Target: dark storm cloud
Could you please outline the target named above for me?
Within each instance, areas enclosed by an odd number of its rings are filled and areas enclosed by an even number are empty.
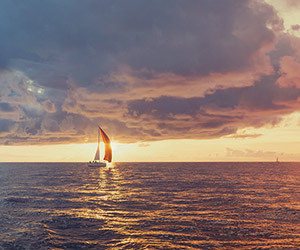
[[[284,109],[288,107],[281,103],[298,100],[297,99],[300,95],[300,90],[295,87],[282,88],[276,85],[275,82],[278,78],[274,77],[266,77],[252,86],[230,88],[224,89],[217,89],[212,93],[208,93],[203,97],[184,98],[180,97],[163,96],[153,99],[143,99],[131,101],[128,104],[128,115],[135,117],[139,117],[145,115],[159,119],[171,117],[172,118],[177,115],[184,114],[194,117],[198,114],[208,116],[204,110],[236,110],[240,109],[247,110],[260,110],[264,111],[271,110]],[[223,115],[220,117],[225,121],[225,116]],[[211,123],[211,127],[215,126],[216,123]]]
[[[280,22],[276,17],[272,8],[262,3],[253,2],[253,5],[259,5],[258,9],[249,8],[249,1],[226,1],[206,0],[176,1],[172,0],[158,1],[135,0],[131,1],[110,1],[48,0],[44,1],[32,0],[25,1],[12,0],[3,0],[0,4],[0,31],[2,35],[0,45],[2,67],[15,67],[21,69],[31,78],[38,80],[41,85],[58,88],[63,88],[67,86],[66,78],[71,77],[76,79],[78,84],[86,86],[90,84],[97,78],[114,70],[120,65],[126,65],[136,70],[145,69],[152,70],[156,72],[170,72],[182,75],[206,75],[212,72],[226,72],[243,70],[251,64],[250,58],[266,43],[271,43],[275,38],[274,34],[266,25],[280,26]]]
[[[0,134],[6,132],[10,132],[12,129],[14,125],[14,122],[12,120],[4,119],[0,119]]]
[[[3,112],[11,112],[15,110],[15,109],[11,104],[7,103],[0,103],[0,111]]]
[[[139,117],[144,114],[161,119],[165,119],[170,118],[170,115],[186,114],[190,115],[197,114],[201,105],[203,102],[203,98],[198,97],[192,98],[185,98],[165,96],[161,96],[161,97],[153,99],[143,99],[131,101],[128,104],[128,113],[130,116]]]

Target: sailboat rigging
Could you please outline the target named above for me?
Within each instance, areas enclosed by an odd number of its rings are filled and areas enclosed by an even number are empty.
[[[105,167],[109,161],[109,164],[112,160],[112,154],[111,143],[109,138],[107,134],[98,126],[98,143],[95,155],[94,160],[89,162],[88,165],[90,167]],[[104,161],[100,161],[100,134],[105,148],[105,153],[103,159]]]

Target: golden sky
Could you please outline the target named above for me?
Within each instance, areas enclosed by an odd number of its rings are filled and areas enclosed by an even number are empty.
[[[296,0],[265,0],[216,1],[211,0],[195,1],[133,1],[129,3],[96,1],[85,2],[74,0],[61,5],[60,1],[44,1],[42,5],[38,0],[31,0],[25,3],[0,2],[0,9],[10,15],[2,15],[0,30],[2,34],[0,66],[0,161],[52,161],[83,162],[92,160],[96,149],[97,125],[101,125],[113,141],[113,161],[274,161],[278,156],[281,161],[300,161],[300,2]]]
[[[239,132],[240,138],[226,137],[217,139],[197,140],[168,140],[152,142],[134,143],[129,144],[114,142],[112,144],[114,162],[125,162],[138,161],[142,162],[165,161],[175,161],[173,162],[188,161],[275,161],[277,157],[282,161],[300,161],[300,151],[299,153],[300,141],[298,135],[300,135],[299,120],[300,122],[300,113],[295,113],[285,117],[281,123],[275,127],[254,129],[250,128]],[[73,144],[33,146],[0,146],[0,156],[3,161],[21,162],[26,161],[30,161],[41,162],[45,161],[64,162],[84,162],[93,159],[97,144],[95,143],[87,143],[83,144]],[[252,134],[254,138],[242,137],[246,134]],[[104,146],[101,144],[102,150]],[[101,151],[102,156],[104,151]]]

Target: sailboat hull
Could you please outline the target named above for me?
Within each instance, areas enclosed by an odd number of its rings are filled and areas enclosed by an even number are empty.
[[[106,165],[106,163],[104,162],[90,162],[92,163],[88,163],[88,167],[105,167]]]

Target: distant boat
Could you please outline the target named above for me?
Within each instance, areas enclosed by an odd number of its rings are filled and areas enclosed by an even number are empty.
[[[112,151],[109,137],[107,135],[99,126],[98,129],[98,142],[97,149],[95,155],[94,160],[89,162],[88,165],[88,167],[105,167],[107,164],[108,161],[110,163],[112,159]],[[105,149],[105,154],[103,160],[106,160],[104,161],[100,161],[100,133],[104,143]]]

